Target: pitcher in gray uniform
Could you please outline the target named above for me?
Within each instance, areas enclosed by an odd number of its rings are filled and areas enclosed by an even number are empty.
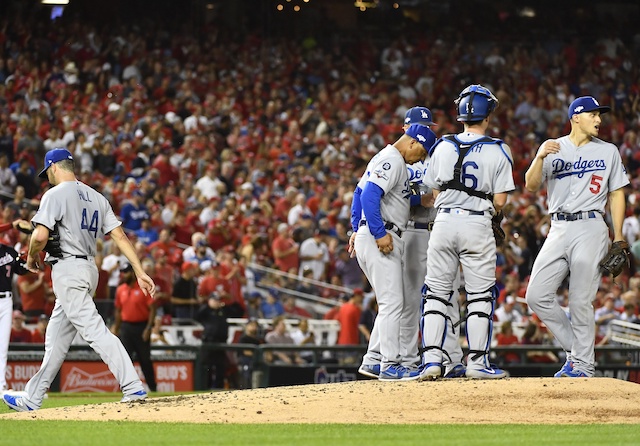
[[[40,206],[31,223],[35,226],[29,246],[26,267],[33,272],[38,272],[39,251],[47,250],[45,261],[51,265],[53,288],[56,298],[54,307],[45,335],[45,354],[40,369],[28,382],[25,389],[27,396],[4,395],[3,399],[10,408],[19,411],[28,411],[40,409],[45,394],[59,370],[77,332],[98,353],[119,382],[123,395],[122,402],[145,399],[147,394],[127,353],[119,339],[108,330],[94,303],[93,297],[98,281],[98,271],[95,261],[97,237],[109,234],[133,267],[140,287],[146,295],[155,296],[155,284],[144,271],[132,245],[123,230],[106,198],[90,187],[77,180],[74,173],[74,159],[67,149],[57,148],[46,153],[44,168],[40,173],[40,177],[47,177],[53,187],[43,195]]]
[[[435,140],[435,135],[427,126],[413,125],[406,130],[405,134],[392,145],[388,145],[372,158],[356,188],[352,205],[351,221],[354,232],[349,241],[349,252],[355,252],[360,266],[375,291],[379,309],[361,369],[371,369],[371,375],[378,376],[380,380],[410,380],[419,378],[418,369],[410,369],[402,365],[400,346],[400,319],[407,300],[403,290],[403,261],[404,243],[401,237],[409,217],[409,203],[410,191],[406,164],[412,164],[426,157],[427,150]]]
[[[547,140],[540,147],[525,176],[527,191],[538,192],[546,178],[548,207],[551,218],[551,226],[546,240],[534,263],[526,295],[527,303],[553,334],[566,352],[566,362],[554,377],[592,377],[595,371],[594,343],[595,339],[595,323],[592,302],[595,298],[601,277],[598,263],[606,254],[610,243],[608,227],[603,217],[608,196],[611,212],[614,241],[624,240],[622,229],[625,212],[625,195],[623,189],[629,182],[618,148],[614,145],[597,138],[601,122],[601,114],[610,111],[609,107],[600,105],[593,97],[585,96],[574,100],[567,111],[572,128],[570,134],[554,140]],[[556,300],[556,291],[568,274],[570,275],[569,292],[569,319]]]
[[[409,304],[403,310],[401,321],[401,344],[402,364],[409,367],[420,363],[419,344],[419,323],[421,319],[422,301],[421,296],[427,269],[427,256],[430,234],[437,211],[433,206],[433,191],[422,182],[428,165],[428,159],[407,166],[409,180],[412,192],[410,199],[410,216],[406,231],[401,235],[405,245],[404,266],[405,274],[403,279],[405,295],[409,297]],[[444,376],[450,378],[464,376],[465,369],[462,363],[463,354],[455,326],[460,320],[459,296],[460,274],[457,274],[454,286],[454,294],[451,300],[452,305],[447,308],[451,323],[446,326],[449,330],[443,349],[445,353],[444,365],[445,369]],[[405,112],[403,131],[413,124],[429,126],[436,125],[432,120],[432,113],[427,107],[415,106]]]
[[[445,135],[431,149],[429,166],[423,182],[433,189],[438,213],[435,219],[428,250],[422,325],[423,329],[423,368],[419,379],[436,379],[443,375],[443,348],[451,321],[447,315],[454,291],[454,281],[460,265],[463,269],[467,299],[466,331],[469,348],[465,377],[482,379],[506,377],[505,371],[493,367],[488,363],[495,302],[497,295],[495,287],[496,245],[491,223],[492,216],[501,210],[507,199],[507,193],[515,188],[512,171],[512,159],[509,147],[500,140],[485,136],[491,114],[498,105],[498,100],[488,89],[480,85],[471,85],[463,90],[455,102],[458,110],[457,120],[464,123],[464,131],[456,135]]]

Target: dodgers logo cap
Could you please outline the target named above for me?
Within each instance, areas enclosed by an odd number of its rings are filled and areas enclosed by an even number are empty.
[[[44,167],[42,171],[37,175],[41,178],[46,178],[46,172],[49,167],[53,164],[67,159],[69,160],[73,160],[73,156],[67,149],[63,148],[55,148],[46,153],[44,161]]]
[[[409,109],[405,114],[404,125],[420,124],[426,126],[432,125],[436,125],[432,120],[432,113],[428,108],[424,107],[417,106]]]
[[[610,111],[612,109],[608,106],[600,106],[596,99],[590,96],[585,96],[577,98],[573,101],[569,107],[568,111],[568,115],[569,121],[573,115],[597,110],[601,113],[605,113]]]
[[[408,135],[422,144],[426,151],[428,152],[434,144],[436,140],[436,135],[430,128],[423,125],[417,124],[412,124],[404,133]]]

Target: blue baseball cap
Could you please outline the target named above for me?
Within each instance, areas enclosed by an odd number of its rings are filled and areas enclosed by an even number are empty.
[[[417,106],[409,109],[405,114],[404,124],[407,125],[418,124],[426,126],[432,125],[436,125],[432,120],[432,113],[428,108],[424,107]]]
[[[67,149],[61,148],[54,148],[46,153],[44,161],[44,167],[42,171],[37,175],[41,178],[47,178],[46,172],[49,167],[53,164],[67,159],[73,161],[73,157],[71,153]]]
[[[598,110],[602,114],[610,111],[612,109],[608,106],[600,106],[596,99],[590,96],[585,96],[577,98],[573,101],[569,107],[568,111],[568,115],[569,121],[573,115]]]
[[[423,125],[417,124],[412,124],[404,133],[408,135],[422,144],[426,151],[428,152],[435,143],[436,139],[436,134],[428,127]]]

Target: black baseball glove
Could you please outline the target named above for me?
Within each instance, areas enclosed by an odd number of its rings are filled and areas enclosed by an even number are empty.
[[[44,251],[50,255],[57,258],[62,258],[63,256],[62,249],[61,251],[60,236],[56,226],[53,231],[50,231],[49,238],[46,245],[45,244]]]
[[[599,265],[602,270],[603,274],[611,275],[615,277],[621,274],[625,266],[630,266],[630,257],[629,244],[625,241],[618,241],[613,243],[605,257],[600,261]]]
[[[494,237],[496,241],[496,246],[501,246],[505,242],[506,236],[504,231],[501,226],[501,223],[504,217],[503,213],[501,211],[495,215],[492,219],[492,226]]]
[[[16,229],[23,233],[28,235],[32,233],[33,232],[33,228],[31,224],[27,222],[19,221],[16,225]]]

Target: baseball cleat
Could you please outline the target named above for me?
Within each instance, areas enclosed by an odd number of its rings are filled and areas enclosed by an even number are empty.
[[[585,373],[579,370],[571,368],[573,369],[569,370],[563,371],[560,377],[577,378],[589,378],[589,376]]]
[[[147,392],[143,390],[130,394],[124,395],[120,402],[124,403],[129,402],[144,400],[147,398]]]
[[[571,372],[573,369],[573,363],[568,358],[560,370],[554,374],[554,377],[558,378],[563,377],[563,374],[567,372]]]
[[[506,377],[507,375],[506,371],[496,368],[487,367],[482,369],[471,369],[467,368],[465,375],[467,378],[478,379],[500,379]]]
[[[439,363],[427,363],[422,366],[419,377],[419,381],[432,380],[436,380],[442,376],[442,365]]]
[[[359,367],[358,372],[363,375],[372,378],[378,378],[380,374],[380,364],[369,365],[367,364],[363,364]]]
[[[404,381],[417,380],[420,376],[420,370],[412,370],[398,364],[396,364],[389,367],[385,370],[381,372],[379,376],[379,380],[386,381]]]
[[[4,394],[2,398],[6,405],[10,408],[16,411],[21,412],[33,411],[38,409],[38,407],[34,406],[28,404],[26,398],[21,396],[17,396],[8,394]]]
[[[454,366],[450,368],[451,367],[446,367],[444,375],[444,378],[448,379],[453,378],[461,378],[465,377],[466,371],[466,367],[462,364],[458,364]]]

